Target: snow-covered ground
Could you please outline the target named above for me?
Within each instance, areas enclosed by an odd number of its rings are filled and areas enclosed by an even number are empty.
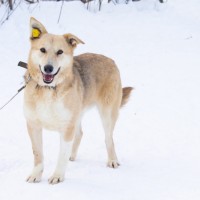
[[[103,5],[102,12],[96,12],[92,4],[89,13],[80,2],[65,2],[59,24],[57,24],[61,3],[50,2],[42,3],[30,7],[25,4],[21,4],[14,14],[0,29],[0,91],[0,106],[10,98],[23,83],[24,69],[17,67],[18,60],[27,61],[29,46],[29,17],[33,16],[43,23],[49,31],[56,34],[73,33],[83,40],[87,44],[78,46],[74,54],[89,52],[101,53],[113,58],[120,69],[123,86],[133,86],[135,89],[129,102],[121,111],[114,135],[116,148],[121,165],[118,169],[113,170],[106,167],[106,154],[103,129],[95,108],[86,113],[83,123],[84,136],[79,151],[77,161],[69,163],[65,182],[53,186],[48,184],[47,180],[55,168],[59,144],[59,138],[57,133],[44,132],[45,171],[42,182],[38,184],[29,184],[24,181],[32,169],[33,156],[22,109],[23,101],[23,91],[11,103],[0,112],[0,200],[7,200],[18,199],[22,200],[43,199],[53,200],[57,199],[90,200],[106,200],[110,199],[121,200],[199,200],[200,196],[200,46],[200,0],[169,0],[164,4],[159,4],[157,0],[142,0],[138,2],[131,2],[127,5],[121,4],[115,6],[111,3]],[[0,6],[0,16],[5,11]]]

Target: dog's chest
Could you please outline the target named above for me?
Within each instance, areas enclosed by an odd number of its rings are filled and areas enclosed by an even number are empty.
[[[50,95],[49,97],[45,96],[45,97],[38,99],[37,103],[36,101],[35,104],[34,109],[30,108],[29,109],[29,113],[31,118],[38,120],[42,125],[45,128],[52,130],[57,130],[66,127],[71,118],[71,113],[68,108],[67,109],[64,105],[63,101],[58,99],[52,98]]]
[[[66,109],[61,101],[55,101],[57,102],[49,101],[51,102],[45,101],[47,102],[38,102],[37,107],[37,114],[40,120],[40,121],[44,122],[55,121],[53,122],[57,121],[60,122],[68,120],[70,116],[70,113],[68,109]]]

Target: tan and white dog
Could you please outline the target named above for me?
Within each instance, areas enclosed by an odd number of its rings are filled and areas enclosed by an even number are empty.
[[[42,130],[43,128],[60,132],[60,150],[57,165],[55,171],[49,180],[49,183],[54,184],[58,183],[64,180],[65,170],[68,160],[75,160],[77,152],[82,136],[81,123],[81,119],[85,110],[92,105],[96,105],[100,114],[105,132],[105,140],[108,156],[108,166],[112,168],[117,168],[119,164],[115,151],[113,139],[113,130],[118,116],[119,110],[127,101],[132,88],[128,87],[122,89],[119,71],[113,60],[102,55],[88,53],[77,56],[73,56],[73,52],[78,43],[85,43],[72,34],[57,35],[49,34],[41,23],[32,17],[30,23],[30,33],[31,47],[28,62],[28,69],[25,75],[25,79],[27,83],[24,94],[24,111],[27,122],[27,128],[31,139],[34,158],[34,167],[32,173],[27,179],[28,182],[40,182],[43,170]]]

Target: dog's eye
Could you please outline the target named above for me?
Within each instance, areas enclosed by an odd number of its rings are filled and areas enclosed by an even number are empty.
[[[40,50],[42,53],[46,53],[46,49],[45,48],[41,48]]]
[[[64,52],[62,50],[58,50],[57,53],[57,55],[60,55]]]

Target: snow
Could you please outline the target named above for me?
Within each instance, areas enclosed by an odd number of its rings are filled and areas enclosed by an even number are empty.
[[[42,182],[37,184],[28,184],[25,180],[31,171],[33,160],[31,146],[26,128],[26,124],[23,114],[23,91],[11,103],[0,112],[0,199],[6,200],[11,199],[42,199],[105,200],[109,199],[126,200],[198,200],[200,195],[200,113],[200,94],[199,90],[200,82],[200,61],[199,56],[200,50],[200,2],[196,0],[168,0],[167,3],[161,4],[156,0],[142,0],[138,2],[131,2],[127,5],[122,3],[118,5],[104,4],[101,12],[97,11],[95,4],[89,6],[91,11],[87,11],[85,6],[79,2],[65,2],[59,24],[57,24],[61,3],[47,2],[32,6],[22,3],[7,22],[0,29],[0,65],[1,69],[0,78],[0,87],[1,93],[0,106],[6,102],[23,84],[24,69],[17,67],[18,60],[27,61],[29,46],[29,17],[33,16],[44,24],[49,32],[59,34],[70,32],[81,38],[87,44],[76,47],[75,55],[86,52],[101,53],[114,59],[120,69],[123,86],[133,86],[135,89],[129,102],[121,111],[115,130],[114,138],[116,145],[116,149],[121,165],[117,170],[106,168],[106,153],[103,130],[96,110],[92,109],[86,113],[83,123],[84,136],[80,146],[77,161],[69,163],[64,182],[53,186],[48,184],[47,180],[53,171],[56,164],[59,145],[59,137],[57,133],[44,131],[44,147],[45,169]],[[5,7],[0,7],[1,17]]]

